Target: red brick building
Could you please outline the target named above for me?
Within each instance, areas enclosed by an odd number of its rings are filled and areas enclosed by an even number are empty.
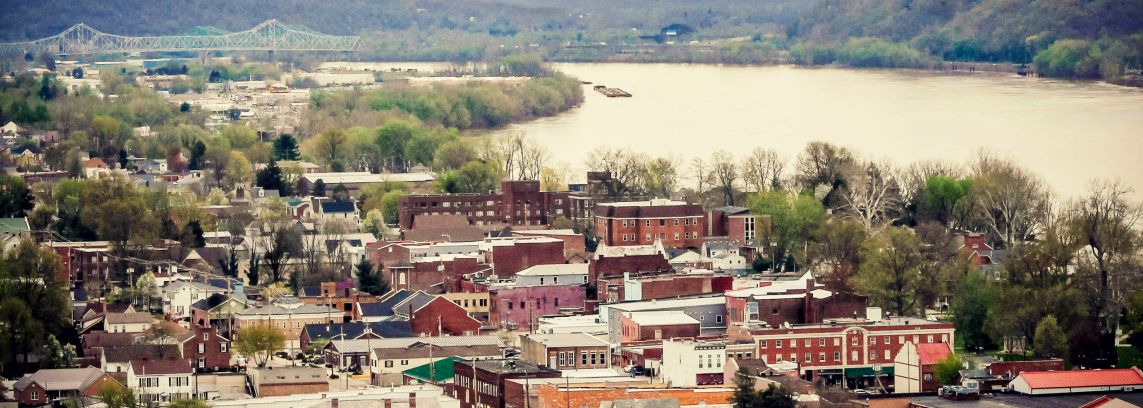
[[[299,290],[298,298],[305,304],[325,305],[343,312],[342,321],[361,320],[354,304],[361,303],[375,303],[379,301],[379,297],[356,291],[354,280],[349,279],[341,282],[322,282],[318,287],[304,287]],[[386,275],[387,279],[391,276]]]
[[[722,293],[733,288],[733,275],[717,275],[709,271],[693,271],[684,273],[673,272],[665,273],[646,273],[638,275],[626,274],[622,277],[617,277],[598,280],[598,300],[609,303],[631,301],[685,297],[689,296],[712,293]]]
[[[952,354],[951,347],[945,343],[924,343],[916,344],[907,341],[896,354],[894,362],[894,386],[895,392],[906,393],[924,393],[935,392],[941,385],[937,377],[935,367],[939,362]]]
[[[698,248],[702,246],[706,230],[706,215],[701,205],[669,200],[656,199],[647,201],[600,203],[595,206],[595,227],[601,243],[610,246],[652,245],[658,240],[666,248]]]
[[[718,237],[724,240],[742,245],[755,245],[755,241],[762,231],[767,231],[768,219],[764,216],[753,214],[747,208],[726,206],[713,209],[707,212],[707,237]]]
[[[510,277],[523,270],[536,265],[565,264],[564,249],[564,241],[548,237],[529,237],[523,238],[511,237],[509,238],[489,238],[484,241],[483,250],[485,258],[485,263],[493,266],[492,273],[501,278]]]
[[[13,387],[15,398],[20,406],[44,406],[54,401],[74,397],[96,397],[103,386],[115,387],[122,390],[127,388],[99,368],[87,367],[85,368],[51,369],[44,369],[27,375],[16,382]]]
[[[531,331],[540,317],[559,313],[563,309],[581,309],[585,308],[586,287],[581,284],[565,285],[521,286],[489,286],[490,303],[489,323],[495,327],[521,331]]]
[[[511,379],[524,378],[557,378],[561,376],[560,371],[540,366],[530,362],[521,360],[488,360],[468,361],[460,360],[454,362],[454,382],[450,395],[460,401],[461,408],[506,408],[505,397],[506,381]]]
[[[731,341],[752,342],[756,347],[755,356],[768,362],[788,361],[798,363],[803,377],[808,380],[822,379],[831,384],[843,383],[851,387],[862,387],[873,384],[873,365],[892,365],[897,353],[907,341],[915,344],[932,343],[954,344],[954,329],[952,323],[934,322],[920,318],[894,317],[887,319],[840,319],[826,323],[777,327],[756,323],[730,325],[727,335]],[[882,372],[882,384],[892,380],[892,369],[884,368]]]
[[[199,372],[226,369],[230,367],[231,347],[229,339],[220,335],[217,327],[194,325],[183,339],[181,346],[183,358]]]
[[[502,181],[500,193],[455,194],[407,195],[400,198],[398,211],[399,215],[399,226],[404,229],[414,228],[417,216],[422,214],[435,215],[466,215],[470,222],[479,225],[501,224],[518,225],[546,225],[555,218],[570,216],[569,192],[552,192],[540,191],[540,181],[528,180],[526,181]]]
[[[726,292],[727,319],[730,323],[763,322],[774,328],[786,323],[795,324],[820,323],[827,319],[852,318],[866,318],[866,297],[827,290],[822,285],[817,283],[809,272],[797,279],[761,282],[759,287],[743,289]]]
[[[478,335],[481,326],[480,322],[468,315],[464,308],[442,297],[435,296],[425,304],[408,304],[408,310],[401,310],[403,305],[394,306],[394,311],[399,315],[407,313],[412,333],[416,336],[443,336]]]
[[[601,244],[589,261],[589,283],[599,286],[599,279],[622,278],[626,272],[632,275],[654,273],[666,273],[675,270],[668,261],[666,250],[659,244],[636,246],[608,246]]]
[[[685,337],[693,338],[700,336],[700,322],[681,311],[648,311],[646,312],[635,312],[627,313],[621,316],[621,338],[623,343],[650,340],[660,340]]]

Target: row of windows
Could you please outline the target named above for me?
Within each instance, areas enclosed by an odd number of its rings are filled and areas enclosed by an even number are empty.
[[[454,299],[453,302],[454,303],[465,308],[470,307],[470,299]],[[471,302],[471,305],[474,307],[478,305],[478,303],[480,307],[486,307],[487,305],[488,299],[483,299],[479,299],[479,304],[474,298]]]
[[[705,368],[722,368],[722,360],[725,358],[714,358],[717,357],[713,354],[705,354],[706,362]],[[703,359],[704,355],[699,355],[698,362],[698,368],[704,368]],[[712,365],[716,363],[718,365]]]
[[[589,360],[591,365],[605,364],[606,360],[606,356],[604,352],[592,353],[594,352],[581,352],[580,355],[581,360],[579,365],[584,366],[589,365]],[[558,352],[558,366],[571,366],[575,365],[575,352],[569,351],[567,352]]]
[[[671,220],[671,223],[675,226],[679,226],[681,222],[683,226],[698,225],[699,223],[698,219],[682,218],[684,219],[676,218]],[[630,219],[632,220],[625,219],[620,221],[623,227],[634,227],[638,225],[638,220]],[[665,219],[658,219],[658,226],[667,226],[669,220]],[[644,225],[647,227],[651,227],[653,223],[653,220],[645,220]]]
[[[622,241],[637,241],[638,235],[633,233],[631,234],[622,234]],[[653,236],[650,232],[645,235],[644,241],[651,241]],[[682,235],[687,240],[691,239],[692,235],[689,231]],[[657,235],[660,240],[665,240],[667,234],[661,233]],[[680,233],[677,232],[673,234],[674,240],[679,240],[681,236]],[[697,239],[698,235],[699,234],[695,233],[694,235]]]
[[[141,388],[148,388],[159,387],[160,383],[160,378],[154,377],[142,377],[138,379],[138,386]],[[168,386],[190,386],[190,377],[168,377]]]
[[[882,339],[882,344],[889,345],[893,344],[891,336],[869,336],[869,345],[877,345],[879,337]],[[813,338],[805,338],[800,341],[804,347],[811,347],[815,342]],[[850,342],[852,346],[858,346],[860,342],[861,337],[857,336],[850,336]],[[788,344],[789,348],[797,348],[800,339],[788,339]],[[785,343],[783,339],[775,339],[773,342],[775,348],[782,348]],[[822,337],[817,339],[816,343],[820,347],[826,346],[827,338]],[[762,350],[768,348],[769,344],[769,340],[760,340],[759,346]],[[897,344],[903,345],[906,341],[907,336],[899,335]],[[912,335],[912,343],[920,343],[921,335]],[[934,335],[930,334],[925,336],[926,342],[930,343],[934,341]],[[833,346],[840,346],[840,338],[834,336],[833,341]],[[948,334],[941,334],[941,342],[948,343]]]
[[[199,343],[197,349],[198,347],[198,353],[200,354],[205,353],[205,344],[201,343]],[[220,346],[220,351],[224,353],[227,352],[228,348],[228,344],[226,343],[221,343]]]

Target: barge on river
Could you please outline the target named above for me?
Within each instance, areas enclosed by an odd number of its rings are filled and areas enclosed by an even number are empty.
[[[608,97],[631,97],[631,94],[621,89],[617,88],[609,88],[604,85],[596,85],[593,89]]]

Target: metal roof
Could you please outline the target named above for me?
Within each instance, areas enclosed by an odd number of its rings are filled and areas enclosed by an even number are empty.
[[[1022,379],[1033,389],[1070,388],[1133,385],[1139,386],[1143,384],[1143,374],[1137,368],[1124,369],[1086,370],[1023,372],[1016,379]]]

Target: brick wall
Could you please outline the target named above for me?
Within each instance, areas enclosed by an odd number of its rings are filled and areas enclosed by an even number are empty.
[[[570,391],[556,385],[540,385],[538,389],[538,402],[534,408],[599,407],[601,402],[608,401],[634,399],[649,399],[664,398],[677,399],[682,406],[695,405],[716,405],[729,404],[733,392],[729,390],[723,391],[713,391],[697,389],[632,388],[622,387],[591,389],[581,386],[574,387]]]
[[[415,336],[442,336],[441,331],[448,335],[478,335],[481,323],[470,317],[463,308],[444,298],[438,297],[415,312],[410,320],[410,327]]]
[[[264,384],[258,387],[258,397],[284,396],[298,394],[305,394],[329,392],[329,385],[326,381],[319,383],[278,384]]]
[[[579,285],[550,285],[540,286],[509,288],[490,291],[490,323],[497,327],[514,324],[516,330],[526,331],[531,329],[531,324],[538,320],[541,316],[558,313],[560,309],[568,307],[575,308],[584,307],[586,292],[586,287]]]
[[[559,264],[565,263],[564,252],[564,245],[562,241],[544,242],[538,242],[518,241],[514,245],[496,246],[492,247],[492,251],[486,253],[486,263],[495,265],[492,272],[502,278],[513,276],[518,272],[536,265]]]

